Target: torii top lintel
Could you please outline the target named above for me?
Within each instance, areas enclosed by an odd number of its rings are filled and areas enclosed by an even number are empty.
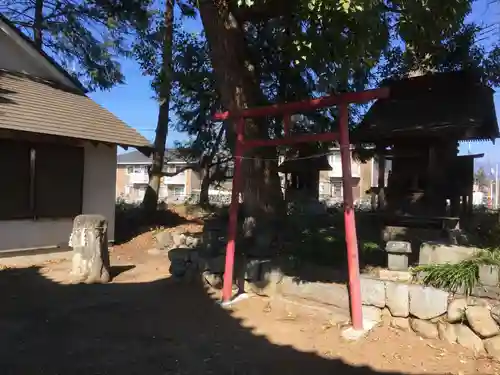
[[[341,104],[358,104],[365,103],[372,100],[387,98],[389,95],[389,88],[383,86],[382,88],[372,89],[359,92],[351,92],[326,96],[318,98],[288,103],[277,104],[260,107],[256,107],[232,113],[228,111],[215,114],[213,118],[216,121],[221,121],[229,119],[242,118],[251,118],[269,116],[276,116],[284,114],[292,114],[330,107]]]

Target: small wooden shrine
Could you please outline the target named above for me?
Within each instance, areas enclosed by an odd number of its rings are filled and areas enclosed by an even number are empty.
[[[284,174],[285,190],[285,196],[287,201],[306,198],[310,200],[318,200],[319,196],[319,189],[320,171],[327,171],[332,170],[326,156],[319,151],[317,145],[313,144],[301,144],[301,145],[286,152],[284,156],[284,160],[278,168],[279,172]]]
[[[380,208],[387,213],[395,215],[444,216],[455,216],[472,211],[473,175],[474,159],[483,155],[470,155],[458,156],[459,141],[473,141],[494,140],[499,137],[499,133],[493,98],[494,91],[482,83],[479,76],[468,70],[448,73],[438,73],[398,80],[387,81],[382,84],[390,88],[390,97],[376,101],[369,110],[360,124],[353,132],[351,139],[355,144],[368,144],[376,146],[379,169],[379,186],[378,191]],[[384,180],[386,160],[391,160],[392,168],[385,184]]]

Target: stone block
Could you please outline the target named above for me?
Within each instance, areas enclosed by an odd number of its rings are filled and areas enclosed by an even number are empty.
[[[69,244],[73,249],[72,267],[70,275],[73,283],[106,283],[110,281],[110,264],[107,233],[108,225],[107,220],[101,215],[79,215],[74,219],[73,228],[69,240]]]
[[[363,321],[368,321],[376,323],[380,323],[382,320],[382,311],[381,309],[374,306],[370,306],[364,305],[362,307],[362,311]]]
[[[159,249],[167,249],[171,247],[172,247],[173,243],[174,243],[172,234],[171,233],[166,231],[158,232],[155,236],[156,242]]]
[[[198,268],[200,261],[200,256],[198,251],[194,250],[191,250],[189,254],[189,260],[194,267],[197,268]]]
[[[176,247],[186,247],[186,235],[181,233],[174,233],[172,237],[173,237],[173,246]]]
[[[447,311],[447,318],[448,322],[453,323],[460,322],[460,323],[466,319],[465,315],[465,311],[467,308],[467,300],[464,298],[458,298],[450,302]]]
[[[480,265],[479,268],[479,280],[482,285],[494,287],[498,286],[499,282],[499,267],[494,265]]]
[[[408,269],[409,263],[409,259],[407,254],[400,254],[388,253],[388,262],[387,260],[389,270],[400,271],[407,271]]]
[[[185,243],[186,247],[194,249],[194,248],[198,248],[201,244],[201,239],[197,237],[195,237],[191,235],[187,235],[186,237],[185,235]]]
[[[329,304],[340,308],[349,309],[349,298],[347,286],[342,284],[314,282],[301,282],[291,277],[283,276],[281,281],[279,290],[283,294],[311,300],[317,302]]]
[[[409,284],[403,284],[390,282],[386,282],[386,304],[392,316],[397,317],[408,317],[409,313]]]
[[[412,253],[411,244],[409,241],[388,241],[385,247],[385,251],[389,253],[402,254],[410,254]]]
[[[258,294],[264,294],[270,296],[272,296],[279,293],[283,293],[282,288],[283,284],[287,284],[289,282],[288,278],[286,283],[282,283],[285,277],[282,271],[278,267],[273,267],[271,263],[263,263],[261,266],[259,281],[247,281],[248,285],[250,286],[250,290]]]
[[[492,317],[496,322],[498,324],[500,324],[500,305],[497,305],[492,307],[490,313]]]
[[[477,354],[484,353],[484,345],[481,339],[468,327],[462,324],[455,325],[455,330],[457,337],[457,342],[461,345],[473,351]]]
[[[381,308],[385,307],[386,301],[386,297],[385,282],[380,280],[363,277],[360,280],[361,291],[362,303],[365,305],[370,305],[375,306]]]
[[[457,336],[455,330],[455,326],[452,324],[445,322],[441,321],[437,323],[439,338],[442,340],[452,344],[457,342]]]
[[[263,269],[265,269],[264,264],[272,262],[268,259],[250,259],[245,261],[245,278],[246,280],[255,282],[257,281],[261,281],[263,277],[262,272]]]
[[[204,271],[202,274],[202,280],[211,287],[218,289],[222,288],[223,284],[223,279],[221,275],[219,274],[214,274],[208,271]]]
[[[179,258],[175,259],[173,259],[170,264],[169,271],[173,277],[177,278],[181,278],[186,274],[188,267],[186,260]]]
[[[490,338],[483,341],[484,347],[487,353],[491,356],[496,359],[500,359],[500,336],[495,336],[497,337]]]
[[[393,318],[392,318],[390,322],[390,326],[397,329],[405,331],[409,331],[411,327],[410,328],[410,323],[408,319],[407,318],[395,317]]]
[[[385,269],[380,269],[378,272],[378,276],[381,280],[388,281],[392,281],[407,282],[411,280],[412,276],[411,272],[407,271],[401,271]]]
[[[410,319],[410,325],[414,332],[418,334],[420,336],[424,338],[430,339],[434,339],[439,337],[439,334],[437,326],[429,321],[417,319]]]
[[[477,251],[477,249],[472,247],[459,246],[441,242],[423,242],[420,248],[419,255],[419,265],[440,264],[448,263],[455,264],[467,259],[470,259]]]
[[[176,248],[169,251],[168,254],[170,261],[182,261],[186,262],[190,260],[190,254],[191,250],[188,248]]]
[[[420,319],[431,319],[439,316],[447,312],[449,294],[444,291],[430,287],[426,287],[421,285],[409,285],[409,310],[411,314]]]
[[[495,336],[500,333],[500,329],[492,317],[488,308],[484,306],[470,306],[465,310],[465,314],[469,325],[476,334],[483,338],[487,338]]]
[[[388,266],[389,270],[404,271],[408,270],[409,256],[412,252],[411,243],[407,241],[388,241],[386,244],[385,250],[388,254]]]
[[[471,292],[471,295],[475,297],[492,299],[495,300],[500,300],[500,289],[499,287],[495,287],[482,285],[476,285]]]

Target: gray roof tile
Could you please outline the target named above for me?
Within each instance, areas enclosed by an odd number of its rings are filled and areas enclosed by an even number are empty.
[[[151,147],[150,143],[134,129],[130,127],[111,113],[80,92],[73,91],[56,83],[21,73],[0,70],[0,129],[5,129],[68,137],[86,140],[143,148]]]

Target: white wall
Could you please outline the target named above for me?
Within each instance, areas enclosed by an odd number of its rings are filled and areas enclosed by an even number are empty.
[[[103,145],[96,146],[92,145],[88,145],[85,149],[84,184],[83,189],[83,214],[100,214],[105,216],[108,221],[108,238],[110,241],[114,240],[114,228],[116,193],[115,193],[117,153],[116,147],[111,147]]]
[[[117,152],[116,148],[103,145],[95,146],[89,143],[85,147],[83,197],[83,214],[102,214],[108,219],[108,238],[111,242],[114,238],[115,198],[116,164],[116,158]],[[68,244],[73,219],[41,219],[36,221],[30,220],[0,221],[0,251],[5,250],[46,247],[64,244]]]

